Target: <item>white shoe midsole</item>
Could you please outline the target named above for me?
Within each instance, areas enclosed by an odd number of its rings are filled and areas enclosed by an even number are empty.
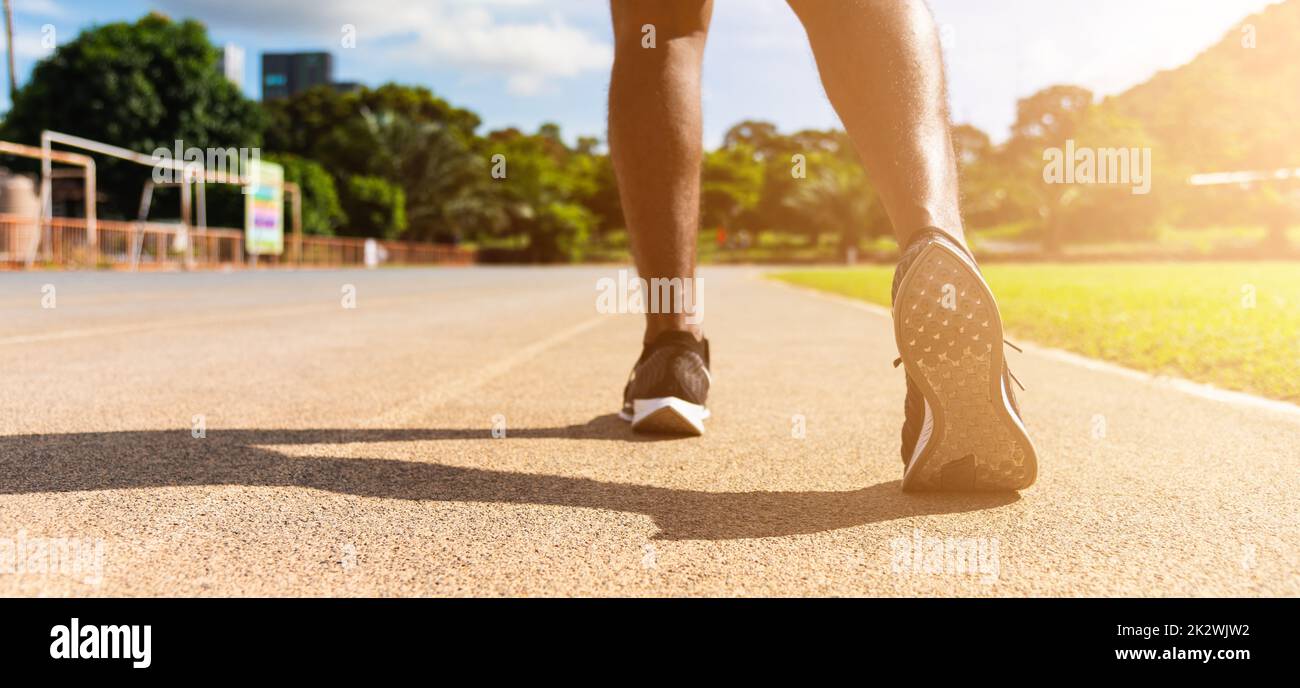
[[[639,399],[633,400],[633,411],[630,415],[625,411],[620,411],[619,415],[622,420],[629,421],[635,426],[648,417],[665,408],[670,408],[679,415],[696,425],[700,425],[703,420],[709,418],[710,413],[706,406],[686,401],[677,397],[663,397],[661,398]]]

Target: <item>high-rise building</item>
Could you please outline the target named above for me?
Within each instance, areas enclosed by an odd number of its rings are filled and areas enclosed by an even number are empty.
[[[244,83],[245,59],[245,52],[243,48],[232,43],[227,43],[221,48],[220,64],[223,75],[242,91]]]
[[[326,52],[306,52],[302,53],[263,53],[261,59],[262,101],[288,97],[313,87],[332,83],[333,69],[332,55]]]

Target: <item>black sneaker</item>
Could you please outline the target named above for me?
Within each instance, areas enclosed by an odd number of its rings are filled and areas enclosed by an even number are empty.
[[[995,299],[969,252],[947,234],[932,228],[921,232],[904,250],[894,277],[892,302],[896,341],[908,380],[901,452],[905,468],[904,490],[1012,490],[1026,488],[1035,481],[1037,470],[1036,453],[1023,424],[1011,384],[1014,379],[1005,363],[1003,330]]]
[[[645,346],[625,386],[623,407],[619,417],[630,422],[633,430],[668,434],[703,435],[703,420],[711,415],[705,405],[710,383],[708,340],[697,341],[689,332],[667,331]]]

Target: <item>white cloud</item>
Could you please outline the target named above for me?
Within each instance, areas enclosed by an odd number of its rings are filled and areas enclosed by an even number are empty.
[[[473,71],[483,71],[507,76],[508,89],[517,94],[534,94],[552,77],[574,77],[585,71],[605,69],[612,59],[612,48],[557,18],[535,23],[501,23],[481,7],[445,14],[441,20],[419,30],[420,41],[405,46],[402,56],[412,61]]]
[[[15,31],[15,57],[22,59],[29,59],[33,60],[45,58],[53,52],[53,48],[49,48],[44,44],[42,34],[20,29]],[[0,31],[0,53],[8,49],[4,34]]]
[[[63,17],[68,13],[53,0],[16,0],[13,4],[13,11],[16,16]]]
[[[538,94],[552,79],[574,77],[586,72],[606,69],[612,60],[612,46],[605,40],[573,26],[556,14],[543,18],[533,16],[540,7],[537,0],[428,0],[419,3],[408,0],[277,0],[273,2],[231,2],[227,0],[163,0],[158,4],[178,16],[194,16],[215,28],[274,34],[280,39],[310,39],[324,46],[337,46],[343,25],[355,26],[358,56],[379,61],[400,61],[433,69],[453,68],[468,75],[489,75],[501,78],[510,94],[522,95]]]

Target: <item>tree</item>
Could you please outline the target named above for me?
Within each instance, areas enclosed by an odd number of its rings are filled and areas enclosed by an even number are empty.
[[[1073,135],[1077,149],[1096,151],[1098,172],[1109,164],[1101,162],[1102,155],[1110,161],[1110,153],[1120,153],[1128,158],[1129,179],[1122,183],[1078,184],[1069,190],[1066,203],[1056,207],[1056,242],[1065,237],[1080,240],[1122,239],[1131,240],[1153,238],[1168,200],[1167,187],[1173,186],[1180,194],[1184,175],[1172,172],[1168,164],[1157,156],[1142,153],[1154,150],[1153,141],[1140,123],[1098,105],[1085,110]],[[1146,193],[1134,193],[1139,175],[1143,177]]]
[[[1300,98],[1296,98],[1296,84],[1300,82],[1300,42],[1288,39],[1300,32],[1300,2],[1277,2],[1225,29],[1221,39],[1183,67],[1159,72],[1143,83],[1107,100],[1106,105],[1119,115],[1138,120],[1161,146],[1161,156],[1194,172],[1217,172],[1243,170],[1266,170],[1298,166],[1300,139]]]
[[[1300,223],[1300,204],[1281,189],[1265,183],[1251,188],[1191,187],[1181,182],[1193,173],[1263,171],[1300,166],[1300,98],[1295,97],[1295,84],[1300,82],[1300,42],[1274,38],[1295,35],[1300,28],[1300,2],[1277,2],[1227,29],[1221,40],[1181,67],[1157,73],[1149,80],[1105,101],[1104,107],[1115,114],[1141,122],[1154,140],[1160,180],[1167,181],[1158,193],[1165,219],[1186,226],[1261,224],[1270,228],[1264,249],[1287,245],[1286,228]]]
[[[475,113],[452,105],[435,95],[428,88],[389,83],[376,88],[363,88],[343,94],[328,86],[321,86],[265,104],[270,118],[265,140],[268,150],[294,153],[322,161],[348,166],[366,167],[369,163],[365,142],[358,142],[348,138],[366,111],[373,113],[391,112],[417,122],[436,122],[444,125],[467,143],[475,138],[475,131],[482,122]]]
[[[1004,171],[998,167],[998,151],[987,134],[976,127],[966,124],[953,126],[951,134],[959,170],[962,215],[968,227],[989,226],[1008,219],[1005,211],[1007,194]]]
[[[978,191],[992,194],[1004,207],[1036,221],[1045,253],[1058,253],[1065,241],[1152,237],[1169,204],[1169,194],[1152,194],[1149,184],[1156,180],[1180,180],[1186,177],[1167,162],[1147,154],[1156,146],[1139,121],[1121,115],[1105,104],[1094,104],[1092,93],[1082,87],[1055,85],[1020,101],[1012,136],[1001,150],[987,154],[973,175]],[[1072,177],[1076,171],[1085,176],[1077,181]],[[1147,186],[1144,191],[1133,193],[1136,186]],[[1123,180],[1110,178],[1127,174]]]
[[[319,164],[296,156],[281,154],[263,156],[263,160],[281,165],[284,171],[284,181],[298,184],[302,197],[302,228],[305,235],[334,235],[337,229],[345,224],[347,218],[342,209],[334,182]],[[240,187],[227,184],[209,184],[206,189],[207,221],[212,226],[238,227],[243,225],[247,198]],[[176,190],[170,189],[167,194],[166,208],[175,208]],[[286,231],[292,230],[286,214]],[[290,201],[286,193],[286,213],[290,210],[288,205]]]
[[[363,175],[351,175],[347,179],[343,205],[350,223],[345,228],[345,234],[395,240],[406,228],[405,195],[400,187],[382,178]]]
[[[758,230],[774,230],[802,235],[815,244],[827,233],[838,236],[842,251],[856,244],[861,237],[889,233],[888,221],[847,134],[837,130],[804,130],[784,136],[770,122],[746,121],[731,128],[723,138],[727,145],[753,150],[752,157],[763,162],[761,193],[753,208],[745,213],[742,221]]]
[[[1074,138],[1088,110],[1092,107],[1093,95],[1088,89],[1069,85],[1056,85],[1044,89],[1018,102],[1016,120],[1012,128],[1012,135],[999,155],[999,170],[1007,183],[1008,202],[1019,206],[1023,215],[1040,218],[1044,250],[1050,253],[1059,252],[1062,243],[1064,230],[1062,211],[1079,192],[1073,185],[1046,183],[1042,175],[1044,154],[1049,149],[1063,150],[1067,141]]]
[[[787,138],[780,134],[775,124],[769,122],[752,120],[745,120],[733,126],[725,133],[722,148],[727,149],[743,145],[750,147],[757,158],[765,160],[777,153],[784,151],[788,144]]]
[[[590,193],[582,199],[583,205],[592,213],[596,223],[593,231],[605,236],[612,231],[624,228],[624,220],[616,175],[609,155],[595,152],[594,140],[580,139],[577,153],[591,157],[593,164],[593,185]]]
[[[210,42],[203,24],[191,20],[176,22],[154,12],[133,23],[111,23],[86,30],[37,64],[28,83],[19,91],[3,125],[3,138],[37,144],[42,130],[49,129],[97,140],[146,154],[162,147],[171,150],[179,139],[185,148],[258,148],[263,122],[259,106],[248,100],[219,72],[217,50]],[[135,217],[142,185],[151,173],[146,167],[116,160],[104,160],[98,168],[101,189],[109,193],[106,216]]]
[[[285,181],[296,183],[300,188],[302,195],[302,226],[304,234],[319,235],[333,235],[337,229],[345,224],[347,217],[341,207],[334,180],[319,163],[299,157],[286,154],[266,156],[268,161],[280,164],[283,168]]]
[[[269,148],[318,160],[336,179],[346,208],[361,200],[345,198],[354,189],[371,188],[369,184],[354,186],[347,181],[352,174],[383,179],[403,189],[408,223],[405,238],[453,240],[477,233],[492,221],[480,140],[474,132],[480,121],[472,112],[452,106],[424,88],[388,84],[377,88],[343,94],[322,86],[269,105],[271,125],[266,135]]]
[[[482,158],[446,122],[421,120],[389,110],[376,113],[362,107],[364,130],[355,140],[367,142],[372,155],[369,168],[374,174],[402,187],[406,201],[406,213],[410,228],[407,238],[455,240],[476,231],[488,212]]]
[[[829,152],[819,150],[810,153],[807,159],[807,176],[797,181],[790,196],[783,200],[786,205],[808,220],[816,228],[814,236],[819,236],[823,232],[831,232],[839,237],[841,253],[847,256],[849,248],[855,247],[864,234],[879,234],[883,226],[887,232],[888,222],[880,222],[882,214],[874,192],[861,165]]]
[[[1059,145],[1074,135],[1083,114],[1093,103],[1094,97],[1091,91],[1082,87],[1070,85],[1055,85],[1043,89],[1017,102],[1017,117],[1012,127],[1012,141],[1018,146],[1030,146],[1038,144]]]
[[[764,164],[757,157],[753,148],[749,144],[739,143],[732,146],[720,148],[705,155],[703,163],[701,194],[702,217],[706,226],[729,228],[742,214],[751,210],[757,205],[763,188],[764,174]]]
[[[988,158],[994,148],[989,135],[971,124],[959,124],[952,127],[951,132],[952,141],[959,166],[965,168],[972,166]]]
[[[502,221],[496,226],[499,234],[527,236],[529,259],[540,262],[571,261],[580,260],[597,218],[582,201],[590,198],[596,189],[597,164],[594,156],[568,149],[560,139],[558,127],[544,124],[537,134],[528,135],[514,129],[491,132],[484,145],[485,151],[504,167],[505,177],[491,179],[490,184],[497,206],[503,210]]]

